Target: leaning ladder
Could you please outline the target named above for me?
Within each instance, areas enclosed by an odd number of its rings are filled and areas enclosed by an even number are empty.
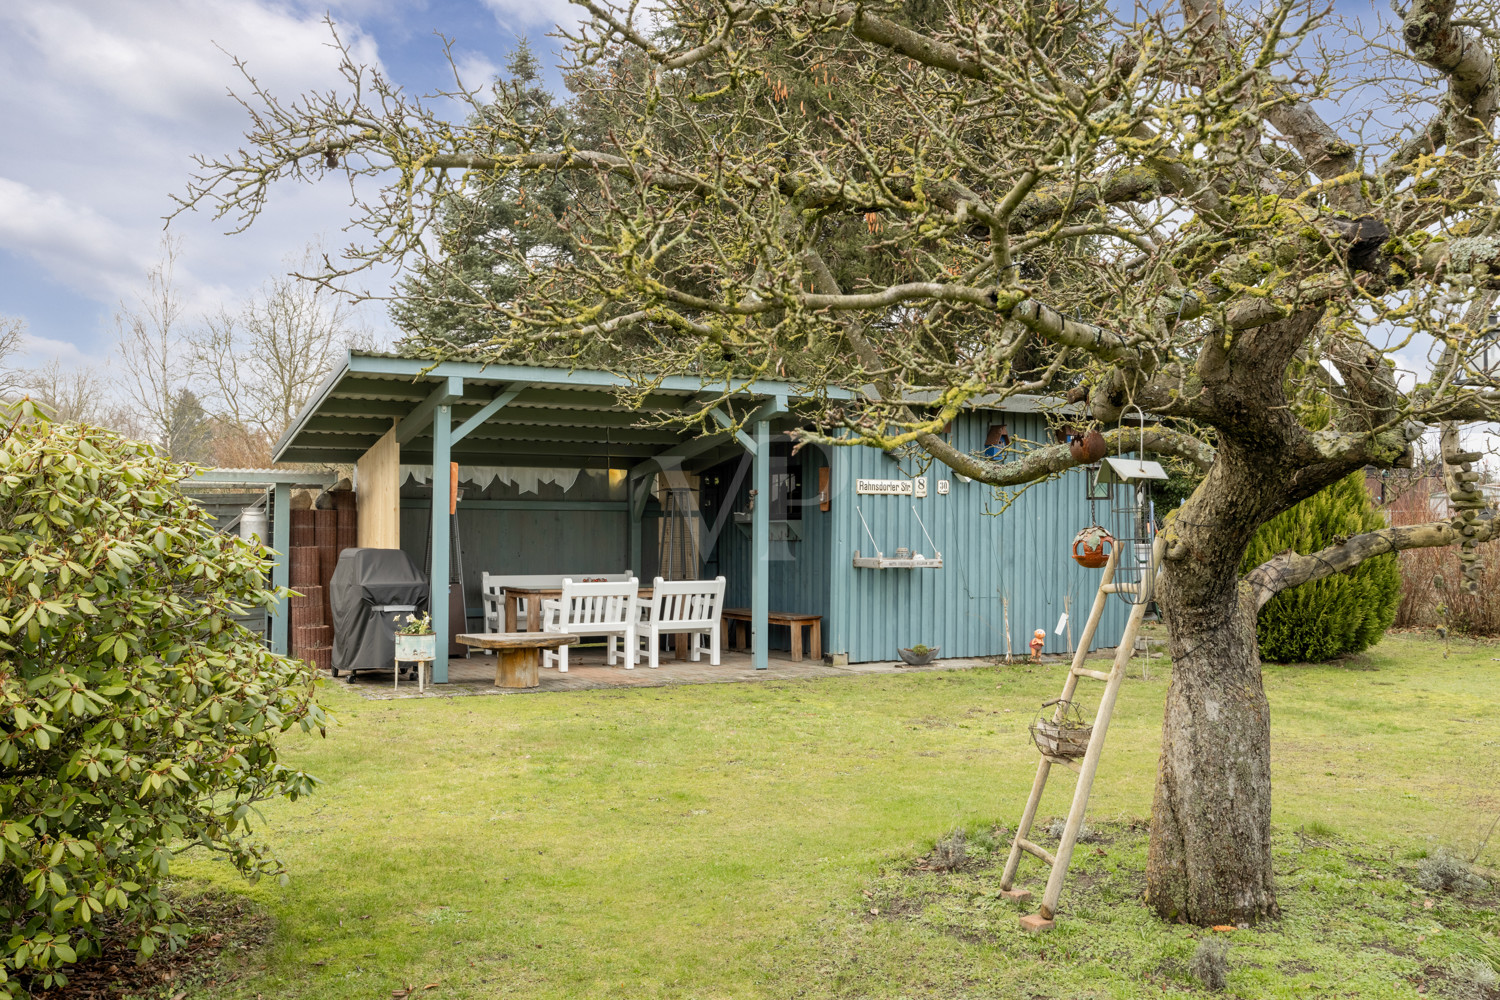
[[[1140,574],[1139,583],[1113,583],[1121,545],[1113,546],[1087,622],[1072,661],[1061,696],[1053,704],[1059,704],[1054,719],[1059,722],[1082,677],[1106,682],[1081,767],[1076,760],[1043,755],[1010,851],[1001,882],[1001,894],[1016,900],[1031,899],[1031,892],[1013,887],[1022,852],[1031,854],[1050,866],[1050,872],[1038,913],[1021,918],[1023,929],[1036,932],[1052,929],[1062,887],[1081,826],[1115,703],[1146,609],[1151,600],[1163,560],[1166,541],[1159,535],[1153,546],[1150,566]],[[1028,838],[1053,763],[1072,768],[1079,776],[1066,824],[1055,856]],[[1084,662],[1110,594],[1135,592],[1141,588],[1114,656],[1112,668],[1108,673],[1084,668]]]

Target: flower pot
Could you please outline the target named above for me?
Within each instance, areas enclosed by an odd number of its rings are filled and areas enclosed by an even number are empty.
[[[908,648],[898,648],[898,654],[903,662],[911,666],[920,666],[929,664],[938,654],[940,647],[932,647],[923,653],[919,654]]]
[[[396,634],[395,639],[395,659],[405,661],[426,660],[430,661],[435,658],[436,635],[431,633],[416,635],[408,635]]]
[[[1094,525],[1079,532],[1075,537],[1072,550],[1072,556],[1082,567],[1095,569],[1102,568],[1107,564],[1110,552],[1116,541],[1101,527]]]

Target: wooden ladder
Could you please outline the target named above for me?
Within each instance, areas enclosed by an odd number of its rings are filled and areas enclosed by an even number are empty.
[[[1062,887],[1083,820],[1093,782],[1116,700],[1147,607],[1151,601],[1165,551],[1165,540],[1159,535],[1153,545],[1150,569],[1142,571],[1139,583],[1117,584],[1113,581],[1122,544],[1113,545],[1087,622],[1075,652],[1061,696],[1049,705],[1058,704],[1053,720],[1060,721],[1082,677],[1106,682],[1096,714],[1088,746],[1081,765],[1075,760],[1043,755],[1010,851],[1001,882],[1001,895],[1018,900],[1031,899],[1031,892],[1013,887],[1022,852],[1029,853],[1050,866],[1050,872],[1038,913],[1022,917],[1023,928],[1034,933],[1052,929]],[[1066,824],[1055,856],[1028,838],[1053,764],[1069,767],[1079,775]],[[1135,592],[1145,588],[1133,606],[1109,672],[1086,669],[1083,664],[1110,594]]]

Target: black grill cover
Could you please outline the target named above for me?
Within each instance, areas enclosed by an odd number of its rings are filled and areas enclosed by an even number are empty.
[[[408,555],[400,549],[351,548],[342,550],[330,584],[330,595],[334,633],[331,665],[336,670],[394,669],[394,635],[397,628],[405,624],[407,614],[421,615],[429,607],[429,591],[427,578]],[[415,606],[415,611],[384,611],[387,606]]]

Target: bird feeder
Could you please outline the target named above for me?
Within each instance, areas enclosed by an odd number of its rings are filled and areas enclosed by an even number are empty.
[[[1160,464],[1146,459],[1144,413],[1134,406],[1140,421],[1140,435],[1137,455],[1106,457],[1101,460],[1096,479],[1096,488],[1108,487],[1112,492],[1112,535],[1119,550],[1114,581],[1114,592],[1129,604],[1141,603],[1148,572],[1152,572],[1152,552],[1155,535],[1155,525],[1149,489],[1150,482],[1167,480],[1168,475]]]

